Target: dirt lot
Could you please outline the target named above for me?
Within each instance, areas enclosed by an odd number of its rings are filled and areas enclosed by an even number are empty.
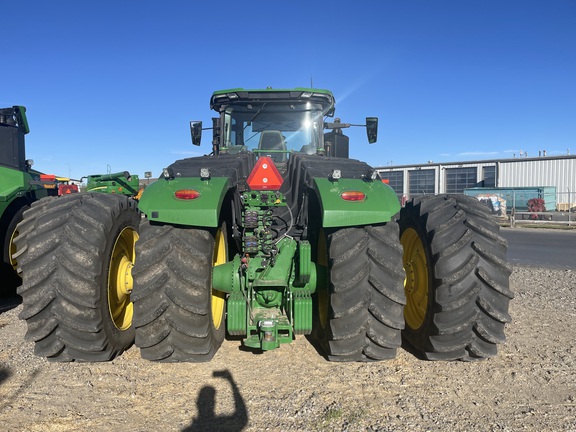
[[[22,307],[0,300],[0,421],[3,431],[157,431],[243,430],[252,431],[314,430],[445,431],[576,431],[576,272],[515,267],[510,284],[517,297],[511,303],[512,322],[507,329],[508,340],[496,358],[477,363],[421,361],[403,349],[395,360],[378,363],[330,363],[324,360],[303,336],[293,343],[260,355],[242,350],[238,341],[226,340],[212,362],[199,364],[157,364],[140,359],[138,348],[133,348],[111,363],[50,363],[34,356],[32,343],[24,342],[25,323],[16,318]]]

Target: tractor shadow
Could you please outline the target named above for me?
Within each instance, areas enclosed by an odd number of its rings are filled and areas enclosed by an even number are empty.
[[[424,355],[419,351],[412,346],[403,336],[401,346],[397,349],[402,349],[419,360],[428,361]],[[318,340],[308,335],[307,334],[306,339],[310,343],[320,357],[327,361],[331,361],[330,360],[327,355],[325,349],[321,345]],[[388,361],[386,360],[380,360],[383,361]]]
[[[29,389],[33,387],[33,384],[40,372],[40,368],[35,368],[29,375],[25,377],[23,382],[10,394],[4,391],[4,398],[0,402],[0,413],[8,409],[12,409],[12,404],[22,395],[26,393]],[[8,368],[0,368],[0,387],[2,387],[6,381],[16,374]]]
[[[322,357],[326,362],[330,361],[328,357],[324,348],[323,348],[318,340],[310,335],[306,335],[305,337],[306,339],[314,349],[320,357]]]
[[[12,295],[4,295],[0,294],[0,314],[11,310],[15,308],[21,304],[22,302],[22,298],[16,294]]]
[[[13,268],[5,262],[0,262],[0,314],[8,311],[18,306],[22,302],[22,298],[17,293],[18,287],[22,284],[22,280],[19,275],[17,275]]]
[[[411,345],[409,341],[402,336],[402,343],[401,348],[419,360],[424,361],[428,361],[428,360],[421,351],[418,350]]]
[[[217,431],[236,432],[241,431],[247,426],[249,417],[246,405],[237,385],[232,376],[229,370],[213,371],[213,376],[227,380],[229,382],[234,398],[234,414],[218,416],[215,412],[216,400],[216,390],[213,386],[207,385],[200,389],[197,400],[197,417],[193,418],[191,424],[183,429],[182,432],[192,432]]]
[[[10,377],[11,373],[9,369],[5,368],[0,368],[0,387],[4,381],[5,381]]]

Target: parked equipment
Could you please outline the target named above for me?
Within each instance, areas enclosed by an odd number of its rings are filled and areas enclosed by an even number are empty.
[[[60,177],[55,177],[55,179],[57,183],[58,192],[58,196],[67,195],[73,193],[77,193],[79,192],[79,188],[77,184],[71,183],[71,179],[70,178]]]
[[[212,120],[212,155],[178,160],[163,170],[163,177],[146,188],[138,204],[125,196],[91,193],[71,195],[60,200],[37,203],[18,227],[24,234],[15,240],[19,251],[24,250],[19,262],[24,277],[22,318],[28,322],[27,339],[35,342],[35,353],[59,361],[112,359],[135,342],[144,358],[159,361],[210,361],[227,334],[241,339],[245,348],[267,352],[293,340],[296,335],[305,335],[333,361],[369,361],[393,358],[404,337],[414,350],[429,359],[479,359],[496,355],[496,346],[504,341],[504,327],[508,320],[510,266],[505,261],[507,245],[484,205],[471,197],[451,195],[416,198],[401,208],[395,193],[369,164],[348,158],[349,142],[342,129],[354,126],[366,127],[369,143],[377,142],[378,118],[368,117],[362,126],[324,120],[334,115],[335,101],[330,91],[310,88],[250,90],[234,89],[214,92],[209,105],[220,115]],[[200,120],[191,123],[192,144],[200,145],[203,128]],[[43,278],[29,276],[42,271]]]
[[[29,133],[29,128],[26,113],[26,108],[22,106],[15,106],[0,109],[0,244],[2,248],[2,260],[0,264],[0,295],[13,295],[21,281],[16,272],[17,262],[11,257],[15,250],[13,240],[17,233],[16,226],[22,219],[22,215],[31,203],[43,197],[56,194],[55,183],[54,179],[30,168],[34,161],[26,159],[25,150],[25,135]]]
[[[138,175],[132,175],[127,171],[122,171],[124,172],[111,173],[100,175],[91,175],[87,176],[87,186],[86,190],[89,192],[95,192],[115,194],[119,194],[129,196],[136,196],[139,191],[139,179]]]

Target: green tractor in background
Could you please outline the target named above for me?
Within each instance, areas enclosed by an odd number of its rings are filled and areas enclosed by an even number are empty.
[[[135,342],[144,358],[157,361],[208,361],[217,351],[226,335],[242,339],[243,345],[256,351],[272,350],[304,334],[332,361],[371,361],[393,358],[403,339],[425,358],[473,360],[493,356],[503,340],[511,293],[509,289],[510,266],[505,261],[507,246],[496,224],[477,200],[461,195],[426,196],[413,199],[402,209],[394,192],[367,163],[348,158],[349,140],[342,130],[352,126],[366,127],[369,143],[376,142],[378,119],[368,117],[364,125],[325,121],[334,115],[335,102],[331,91],[309,88],[252,90],[234,89],[214,92],[210,104],[219,117],[212,119],[212,154],[177,161],[163,170],[161,178],[146,188],[138,204],[126,196],[93,193],[75,194],[56,201],[41,201],[25,214],[16,243],[24,282],[20,292],[24,305],[21,317],[28,322],[27,340],[35,342],[35,353],[57,361],[102,361],[112,359]],[[201,122],[191,122],[192,143],[199,146],[203,128]]]
[[[139,175],[131,175],[127,170],[122,172],[93,175],[86,176],[87,181],[86,188],[86,192],[96,192],[125,195],[133,197],[138,196],[140,188],[139,187]]]
[[[2,248],[2,260],[0,264],[0,296],[16,294],[16,287],[22,282],[16,272],[17,264],[12,255],[15,251],[13,240],[17,233],[16,226],[21,221],[24,211],[29,208],[31,203],[49,195],[57,194],[53,178],[48,179],[41,173],[32,169],[32,161],[26,159],[25,150],[25,135],[29,133],[29,128],[26,113],[26,108],[22,106],[14,106],[0,109],[0,244]]]

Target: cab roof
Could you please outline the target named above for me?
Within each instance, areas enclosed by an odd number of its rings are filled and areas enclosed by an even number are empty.
[[[242,104],[263,102],[270,103],[287,103],[310,102],[322,104],[323,109],[329,116],[333,114],[335,102],[334,97],[331,91],[323,89],[309,88],[297,88],[290,89],[275,89],[271,88],[261,89],[249,89],[237,88],[225,90],[215,91],[212,96],[210,102],[210,108],[218,112],[222,111],[222,108],[232,104]]]

